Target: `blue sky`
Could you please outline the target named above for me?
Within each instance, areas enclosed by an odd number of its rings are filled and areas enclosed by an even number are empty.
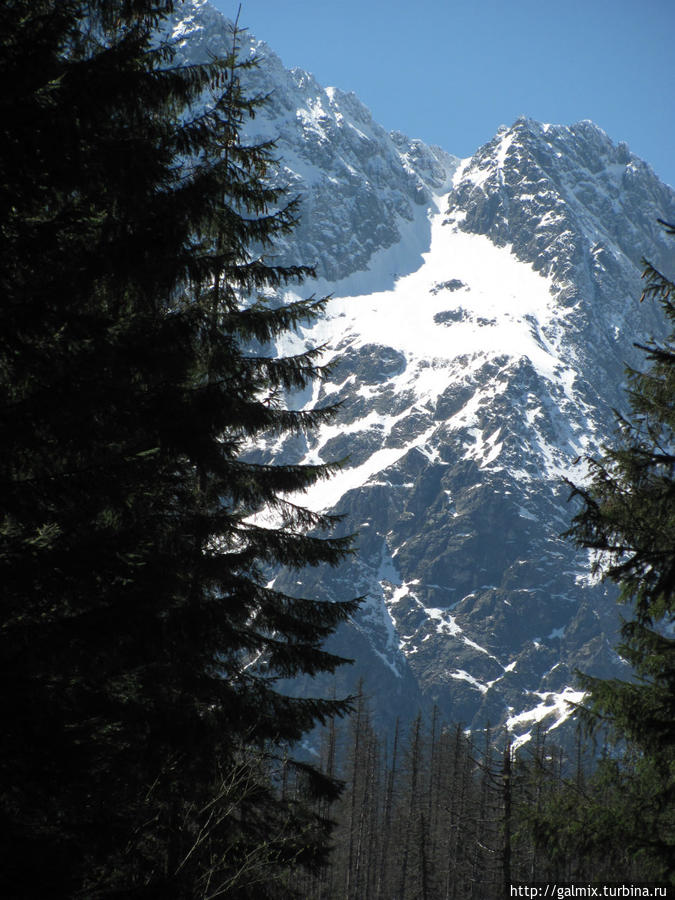
[[[381,125],[441,146],[460,157],[469,156],[503,124],[510,125],[521,113],[544,122],[567,124],[589,117],[603,128],[615,142],[626,140],[631,150],[649,162],[662,179],[675,187],[675,0],[242,0],[240,23],[271,46],[287,67],[298,66],[313,73],[321,84],[355,91]],[[212,0],[230,19],[236,15],[238,0]]]

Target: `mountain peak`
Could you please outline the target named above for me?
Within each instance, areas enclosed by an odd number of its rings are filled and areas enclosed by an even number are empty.
[[[521,116],[511,127],[502,129],[462,165],[449,198],[448,221],[464,230],[487,235],[499,245],[511,245],[516,255],[540,271],[552,273],[562,288],[568,274],[591,248],[600,245],[615,258],[627,257],[632,265],[639,265],[641,257],[670,253],[657,219],[667,219],[674,213],[674,192],[660,182],[649,166],[630,152],[625,143],[614,144],[601,128],[587,119],[569,126],[545,124]]]

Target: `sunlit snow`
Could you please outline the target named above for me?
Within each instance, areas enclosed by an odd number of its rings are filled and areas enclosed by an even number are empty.
[[[542,701],[534,707],[511,717],[507,719],[506,726],[509,731],[514,732],[519,731],[521,727],[542,722],[547,719],[554,719],[547,723],[546,731],[550,731],[558,727],[574,713],[574,704],[579,704],[583,701],[585,693],[566,686],[562,692],[533,692]],[[514,746],[516,749],[531,738],[531,730],[515,738]]]
[[[297,352],[301,345],[326,345],[344,352],[373,344],[392,348],[405,356],[404,370],[385,381],[397,397],[409,392],[419,409],[434,403],[452,380],[478,372],[488,359],[528,360],[540,377],[551,383],[560,396],[573,400],[574,370],[562,366],[555,339],[561,314],[551,290],[553,282],[516,258],[507,247],[498,247],[485,236],[465,233],[444,221],[445,197],[437,197],[435,211],[430,214],[431,243],[416,271],[398,279],[392,289],[362,292],[358,282],[367,283],[368,289],[391,280],[392,252],[406,255],[405,238],[400,245],[375,255],[367,273],[358,273],[335,285],[318,284],[318,294],[325,288],[335,292],[324,317],[277,347],[282,352]],[[319,482],[298,500],[313,509],[326,509],[336,504],[345,492],[364,485],[415,447],[436,462],[439,454],[433,442],[436,425],[394,447],[382,447],[359,465],[348,467],[328,482]],[[466,428],[473,437],[473,445],[467,448],[467,455],[483,467],[498,465],[502,448],[500,428],[485,436],[475,427],[478,410],[498,389],[490,383],[475,391],[468,403],[447,422],[451,428]],[[395,416],[374,412],[354,424],[325,425],[303,462],[320,462],[319,448],[333,436],[377,427],[382,429],[383,441],[406,412]],[[536,450],[548,476],[569,474],[569,459],[562,459],[559,451],[538,434]],[[373,397],[382,386],[354,385],[354,392]],[[464,289],[449,291],[438,288],[445,283],[462,283]],[[455,310],[450,328],[442,318]],[[525,413],[534,421],[539,413],[534,408]],[[329,361],[336,351],[328,348],[324,361]],[[585,448],[580,444],[573,448],[578,456]],[[405,265],[418,253],[415,247]],[[341,296],[349,288],[351,295]]]

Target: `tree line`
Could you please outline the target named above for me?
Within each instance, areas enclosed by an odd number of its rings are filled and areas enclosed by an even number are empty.
[[[434,718],[402,727],[389,747],[376,733],[363,698],[291,698],[277,688],[281,679],[332,671],[345,661],[323,650],[324,641],[359,605],[286,595],[269,583],[269,567],[337,564],[354,549],[349,538],[334,536],[335,518],[310,512],[293,499],[338,465],[256,465],[245,451],[266,437],[310,429],[334,415],[331,408],[296,410],[284,403],[287,393],[323,376],[319,347],[287,358],[274,352],[275,338],[322,313],[324,298],[282,302],[281,289],[315,274],[311,266],[275,263],[275,247],[297,222],[298,203],[277,186],[273,142],[247,143],[243,129],[266,99],[248,95],[241,81],[255,60],[240,58],[236,24],[229,53],[202,65],[179,66],[164,26],[175,5],[169,0],[6,0],[0,9],[0,313],[0,585],[3,738],[0,747],[0,894],[9,898],[424,897],[491,896],[511,878],[615,874],[673,880],[675,774],[674,551],[675,312],[672,282],[647,263],[645,295],[661,304],[672,329],[668,342],[645,342],[647,371],[630,373],[632,419],[619,419],[617,441],[593,462],[590,483],[572,488],[582,503],[569,537],[597,553],[598,567],[622,587],[627,614],[620,651],[637,675],[627,682],[582,680],[589,698],[579,717],[586,729],[612,728],[616,741],[595,772],[574,768],[539,736],[528,758]],[[296,748],[317,725],[325,738],[318,763],[309,763]]]

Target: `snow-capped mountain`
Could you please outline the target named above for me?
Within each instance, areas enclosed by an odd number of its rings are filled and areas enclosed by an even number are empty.
[[[245,128],[249,140],[276,138],[280,165],[279,180],[287,188],[290,196],[301,194],[303,215],[299,226],[284,248],[278,248],[281,256],[313,265],[324,278],[334,282],[354,272],[365,270],[376,250],[413,241],[406,252],[418,258],[429,242],[426,212],[434,192],[446,190],[459,160],[437,147],[431,147],[398,133],[389,134],[377,123],[355,94],[320,86],[312,75],[300,69],[287,70],[268,45],[244,31],[237,38],[241,58],[256,56],[262,64],[247,74],[246,82],[249,93],[268,97],[268,103]],[[179,61],[202,61],[232,48],[231,24],[205,0],[190,0],[182,4],[168,31],[177,46]]]
[[[269,48],[247,35],[241,51],[264,57],[250,88],[272,95],[268,108],[250,125],[251,138],[275,136],[285,182],[303,197],[303,223],[281,252],[285,258],[316,264],[320,278],[301,293],[334,294],[323,319],[279,343],[281,353],[325,343],[325,360],[335,363],[329,381],[289,400],[295,405],[342,401],[339,417],[307,438],[290,437],[254,452],[261,461],[314,462],[350,457],[341,473],[300,499],[310,507],[343,513],[345,531],[358,531],[358,553],[338,570],[276,574],[284,589],[332,599],[366,595],[359,617],[332,639],[331,648],[357,661],[338,675],[337,690],[351,689],[361,674],[381,721],[436,703],[445,717],[475,727],[506,724],[521,743],[537,721],[555,729],[570,713],[565,701],[579,699],[574,673],[625,674],[625,666],[613,650],[619,621],[612,591],[590,578],[588,559],[560,537],[573,516],[563,478],[584,478],[576,460],[613,437],[613,408],[625,408],[624,366],[641,360],[632,343],[662,329],[657,309],[638,302],[642,255],[672,273],[675,259],[656,219],[675,220],[675,194],[642,162],[591,122],[556,127],[521,118],[466,160],[381,128],[354,95],[320,87],[310,74],[287,70]],[[185,59],[199,59],[228,45],[227,23],[207,2],[186,2],[170,26]]]

